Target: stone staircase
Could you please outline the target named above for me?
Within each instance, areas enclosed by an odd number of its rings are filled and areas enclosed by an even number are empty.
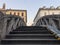
[[[50,33],[46,27],[39,26],[41,27],[35,26],[24,26],[17,28],[17,29],[12,31],[7,35],[6,35],[5,39],[1,40],[1,45],[60,45],[60,40],[58,40]]]

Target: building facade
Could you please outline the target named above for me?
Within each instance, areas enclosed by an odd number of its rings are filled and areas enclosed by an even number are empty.
[[[21,17],[25,22],[26,24],[27,22],[27,10],[23,10],[11,9],[6,9],[6,6],[4,2],[2,9],[1,7],[0,10],[0,11],[4,13],[5,14],[16,15]]]
[[[34,19],[34,24],[36,24],[36,23],[41,17],[49,15],[55,15],[60,14],[60,6],[59,6],[56,8],[52,6],[50,8],[46,8],[44,5],[41,9],[40,7]]]

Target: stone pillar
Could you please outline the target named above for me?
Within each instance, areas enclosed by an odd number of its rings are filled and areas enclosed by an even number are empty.
[[[57,28],[57,27],[52,19],[51,20],[51,25],[56,28]]]
[[[0,19],[0,41],[1,39],[2,34],[3,24],[4,24],[2,19],[1,21]]]
[[[41,25],[43,25],[42,20],[41,18]]]
[[[43,26],[44,24],[43,19],[42,21]]]
[[[19,27],[21,22],[19,18],[19,20],[18,25]]]
[[[44,20],[46,24],[47,26],[48,24],[48,23],[46,19],[44,19]]]
[[[17,24],[19,20],[19,17],[18,19],[13,22],[15,22],[13,26],[14,30],[15,29],[17,28]]]
[[[14,23],[14,18],[12,18],[7,27],[7,33],[8,35],[10,31],[14,29],[12,28]],[[7,23],[8,23],[8,22],[7,21]]]
[[[38,26],[40,26],[40,19],[38,22]]]
[[[6,28],[7,24],[7,19],[5,18],[2,20],[5,21],[1,23],[3,23],[3,28],[1,34],[1,39],[5,38],[6,33],[7,29],[6,31],[7,26]]]
[[[39,21],[39,27],[41,24],[40,19]]]
[[[51,18],[49,18],[49,25],[51,25]]]
[[[20,20],[20,26],[22,26],[22,20]]]
[[[59,29],[60,27],[60,18],[59,20]]]

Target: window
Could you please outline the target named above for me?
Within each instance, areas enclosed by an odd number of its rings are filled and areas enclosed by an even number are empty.
[[[11,15],[12,15],[11,11],[10,14]]]
[[[54,12],[51,14],[54,15]]]
[[[15,15],[16,15],[15,11],[14,14]]]
[[[24,13],[22,13],[22,16],[24,16]]]
[[[60,15],[60,12],[59,13]]]
[[[19,17],[19,12],[18,15]]]
[[[46,15],[46,12],[43,14]]]

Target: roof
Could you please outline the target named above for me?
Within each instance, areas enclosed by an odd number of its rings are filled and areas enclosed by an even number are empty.
[[[24,10],[16,9],[6,9],[6,11],[26,11],[28,10]]]
[[[0,10],[5,11],[26,11],[28,10],[24,10],[16,9],[1,9],[0,7]]]
[[[56,8],[51,9],[53,8],[39,8],[39,10],[60,10],[60,9]]]

